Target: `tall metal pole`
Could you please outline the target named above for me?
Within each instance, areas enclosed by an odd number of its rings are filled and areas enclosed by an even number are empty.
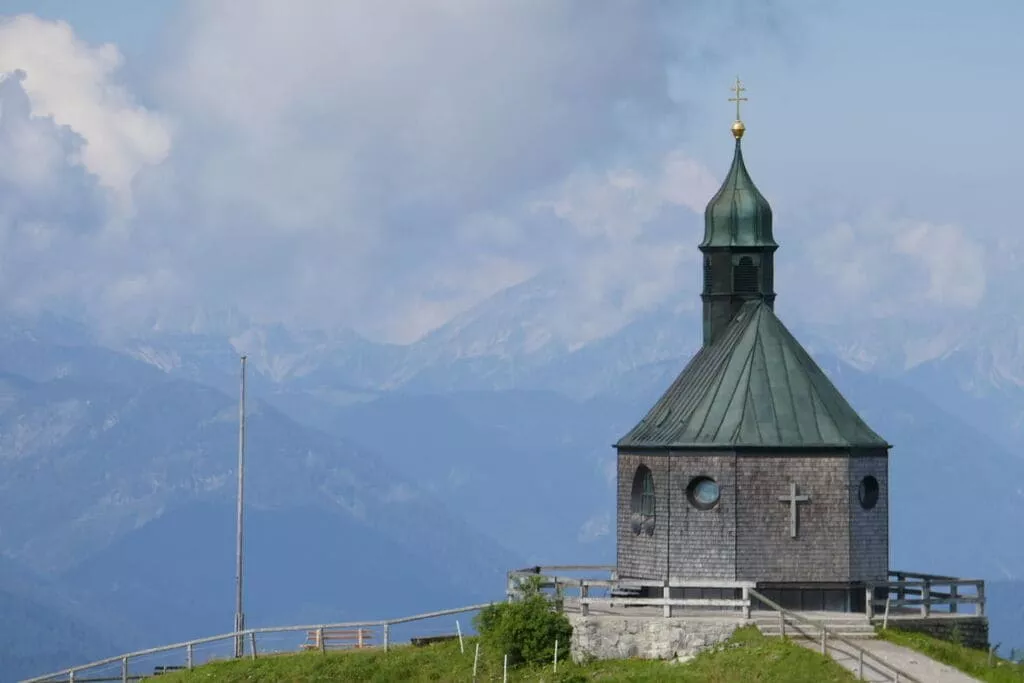
[[[243,608],[243,531],[245,446],[246,426],[245,404],[246,394],[246,357],[244,354],[241,358],[241,382],[239,412],[239,440],[238,445],[237,486],[236,567],[236,595],[235,632],[242,632],[245,628],[245,620]],[[244,639],[242,635],[236,635],[234,652],[235,658],[241,658],[244,654]]]

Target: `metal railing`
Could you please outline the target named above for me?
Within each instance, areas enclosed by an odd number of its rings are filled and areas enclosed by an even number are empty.
[[[829,628],[822,622],[793,613],[751,588],[748,592],[749,596],[778,613],[781,635],[786,636],[786,626],[788,621],[792,629],[805,636],[814,636],[816,631],[820,631],[820,650],[822,655],[829,655],[829,647],[844,654],[851,654],[839,649],[833,643],[838,642],[850,647],[858,661],[858,678],[865,681],[864,669],[867,667],[897,683],[924,683],[918,679],[892,665]],[[815,630],[810,633],[801,629],[799,624],[810,627]]]
[[[396,627],[419,622],[478,611],[494,603],[483,603],[464,607],[384,620],[260,628],[253,628],[122,654],[25,680],[20,683],[48,683],[60,681],[75,683],[121,682],[136,681],[152,676],[158,670],[192,669],[202,663],[223,659],[232,659],[236,639],[241,639],[247,650],[245,656],[254,659],[261,655],[301,650],[303,644],[312,638],[324,652],[326,648],[325,630],[354,629],[373,634],[373,639],[385,652],[394,644],[405,641],[406,637],[396,633]],[[445,635],[456,630],[462,635],[461,626],[457,623],[445,626]],[[277,645],[269,643],[277,636]],[[147,668],[149,673],[143,673],[139,668]]]

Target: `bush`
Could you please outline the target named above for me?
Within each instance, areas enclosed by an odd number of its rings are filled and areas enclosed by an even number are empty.
[[[520,584],[520,598],[513,602],[495,604],[483,609],[474,620],[475,625],[485,649],[493,654],[508,655],[510,664],[526,664],[533,665],[549,663],[553,660],[555,641],[559,643],[560,660],[568,651],[573,627],[565,616],[554,611],[548,597],[540,590],[540,579],[534,579]]]

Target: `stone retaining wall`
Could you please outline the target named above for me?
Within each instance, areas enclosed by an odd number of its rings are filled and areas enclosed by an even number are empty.
[[[569,615],[573,628],[571,655],[576,663],[590,660],[619,659],[627,658],[664,659],[686,658],[729,639],[737,628],[749,622],[739,617],[690,617],[594,616]]]
[[[889,628],[912,632],[922,633],[949,642],[958,642],[966,647],[987,650],[989,646],[989,626],[987,617],[967,617],[945,618],[938,616],[918,619],[902,617],[896,619],[890,618],[888,622]],[[881,620],[876,618],[873,623],[880,624]]]

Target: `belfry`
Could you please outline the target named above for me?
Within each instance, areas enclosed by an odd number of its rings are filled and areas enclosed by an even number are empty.
[[[740,581],[755,583],[760,592],[790,609],[864,611],[865,587],[887,582],[889,570],[888,443],[866,424],[774,313],[774,260],[777,249],[771,208],[748,174],[741,147],[745,129],[738,110],[745,90],[737,78],[735,88],[734,156],[727,177],[704,211],[705,231],[699,248],[703,256],[703,346],[640,422],[617,442],[617,574],[620,580],[664,581],[664,586],[711,586]],[[678,597],[701,597],[681,588]]]

